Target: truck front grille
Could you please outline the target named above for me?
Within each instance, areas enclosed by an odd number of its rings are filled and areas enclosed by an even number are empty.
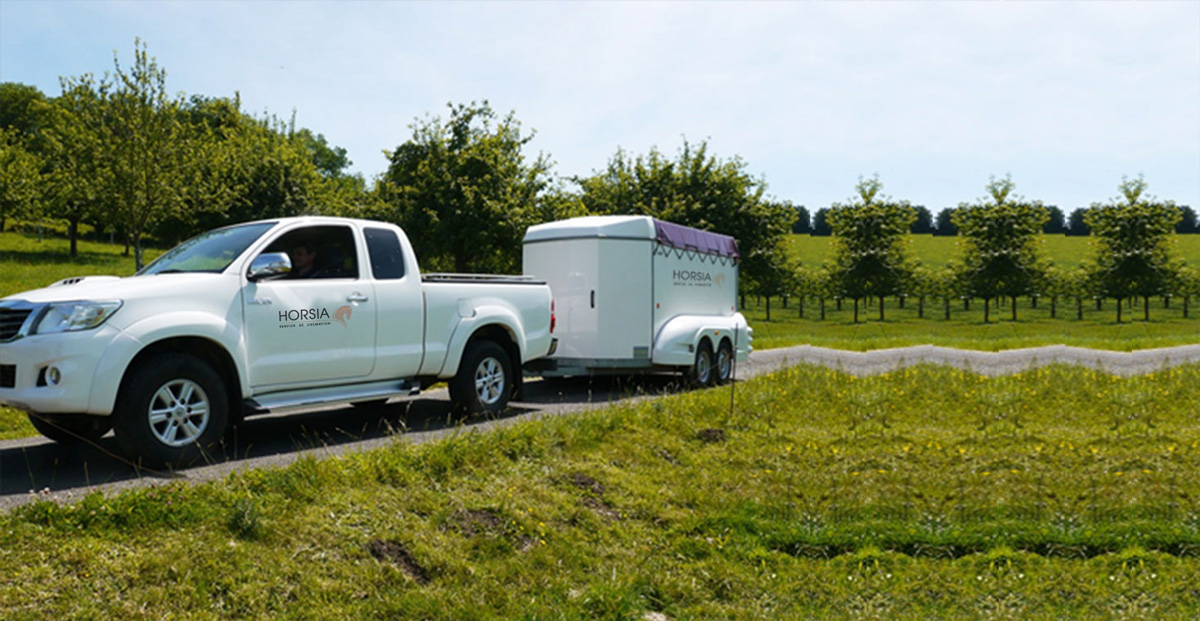
[[[7,308],[0,308],[0,341],[10,340],[16,336],[32,311],[29,309]]]
[[[16,365],[0,365],[0,388],[15,388],[16,370]]]

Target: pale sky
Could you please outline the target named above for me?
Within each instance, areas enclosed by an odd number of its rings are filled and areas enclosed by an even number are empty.
[[[1018,194],[1070,209],[1114,197],[1122,176],[1144,175],[1152,195],[1200,208],[1200,2],[573,2],[142,2],[0,0],[0,80],[34,85],[51,97],[60,94],[58,77],[112,71],[114,50],[127,65],[139,36],[167,73],[169,90],[211,96],[241,95],[246,112],[290,117],[347,150],[355,171],[372,180],[388,166],[384,153],[410,138],[413,119],[447,113],[446,104],[487,99],[500,114],[513,110],[525,129],[537,131],[528,154],[547,153],[560,176],[585,176],[603,168],[619,147],[638,155],[654,146],[673,156],[685,138],[694,143],[707,139],[715,156],[743,158],[750,173],[767,181],[770,196],[816,208],[849,198],[859,177],[879,174],[886,194],[937,209],[982,197],[989,176],[1012,175]]]

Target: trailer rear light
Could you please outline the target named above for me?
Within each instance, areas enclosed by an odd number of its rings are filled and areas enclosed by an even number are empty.
[[[550,330],[550,333],[553,334],[555,330],[556,325],[555,304],[554,300],[552,298],[551,305]]]

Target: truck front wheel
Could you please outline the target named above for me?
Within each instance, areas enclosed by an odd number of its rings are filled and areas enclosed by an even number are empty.
[[[508,355],[502,347],[490,340],[480,340],[470,344],[465,352],[457,373],[449,384],[451,398],[456,408],[471,414],[489,413],[498,414],[506,408],[512,391],[512,367]]]
[[[114,422],[117,438],[125,454],[135,461],[151,467],[189,465],[206,456],[224,434],[228,418],[228,403],[224,385],[218,374],[204,361],[186,354],[170,353],[152,357],[132,370],[119,394]]]

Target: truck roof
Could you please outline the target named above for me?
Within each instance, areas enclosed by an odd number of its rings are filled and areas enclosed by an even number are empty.
[[[587,216],[532,226],[528,229],[524,238],[524,243],[555,240],[596,238],[654,240],[671,247],[736,258],[740,257],[736,241],[733,237],[659,220],[649,216],[606,215],[602,216]]]

